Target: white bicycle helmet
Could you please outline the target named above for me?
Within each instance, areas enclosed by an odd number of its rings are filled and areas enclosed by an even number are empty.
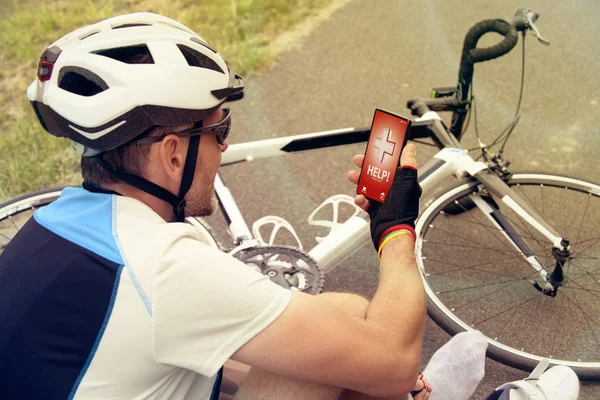
[[[150,13],[135,13],[112,18],[78,29],[55,42],[41,56],[38,67],[37,78],[28,88],[27,95],[43,128],[54,136],[65,137],[73,141],[79,154],[90,156],[118,147],[155,126],[176,125],[198,122],[211,113],[230,96],[240,94],[244,87],[241,78],[230,71],[221,56],[201,37],[185,26],[169,18]]]
[[[151,13],[136,13],[116,17],[78,29],[55,42],[42,55],[38,65],[37,78],[28,88],[27,95],[43,128],[52,135],[70,139],[79,155],[93,157],[122,145],[155,127],[188,124],[201,124],[203,119],[212,113],[225,101],[242,97],[244,87],[241,77],[231,72],[219,54],[201,37],[185,26],[171,19]],[[141,177],[108,164],[100,157],[96,157],[101,166],[118,179],[171,204],[177,221],[184,221],[185,197],[193,181],[200,136],[191,136],[180,187],[177,195]],[[82,186],[89,190],[102,190],[89,184],[85,181]]]

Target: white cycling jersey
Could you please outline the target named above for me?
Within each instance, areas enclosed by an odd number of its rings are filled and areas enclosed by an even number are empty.
[[[67,188],[56,202],[36,212],[31,220],[12,241],[0,259],[0,272],[9,270],[0,284],[0,299],[20,300],[11,308],[0,308],[0,343],[6,345],[3,363],[11,363],[12,372],[0,378],[2,398],[82,399],[207,399],[218,394],[218,372],[232,354],[279,316],[290,301],[291,293],[239,261],[201,242],[201,236],[188,224],[166,222],[146,205],[132,198],[102,193],[93,193],[81,188]]]

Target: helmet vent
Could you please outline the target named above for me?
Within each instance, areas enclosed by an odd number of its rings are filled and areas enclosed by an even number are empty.
[[[83,40],[100,32],[100,30],[98,29],[86,33],[86,34],[81,35],[79,38],[81,40]]]
[[[84,68],[68,66],[61,69],[59,74],[58,83],[59,88],[81,96],[90,97],[102,92],[108,89],[108,85],[96,74]]]
[[[216,62],[207,56],[187,46],[178,43],[178,47],[184,56],[189,66],[203,68],[213,70],[224,74],[224,71],[220,68]]]
[[[216,54],[217,52],[217,51],[205,42],[195,37],[191,37],[190,40],[203,46],[207,48]]]
[[[133,46],[121,47],[95,51],[92,53],[113,59],[128,64],[155,64],[151,53],[146,45],[135,45]]]
[[[135,27],[150,26],[153,24],[149,22],[139,22],[137,23],[127,23],[112,25],[112,29],[117,29]]]

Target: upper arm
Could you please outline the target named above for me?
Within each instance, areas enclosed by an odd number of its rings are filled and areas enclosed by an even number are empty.
[[[285,310],[277,319],[238,350],[232,358],[263,370],[290,377],[352,389],[376,395],[390,395],[411,390],[415,379],[419,355],[404,353],[393,335],[372,322],[354,317],[318,296],[312,296],[295,292]]]
[[[172,365],[192,370],[206,376],[213,376],[232,354],[280,315],[290,301],[291,293],[273,283],[265,276],[253,270],[241,262],[226,254],[202,244],[190,237],[180,237],[160,256],[159,265],[155,273],[152,298],[153,348],[155,361],[161,364]]]

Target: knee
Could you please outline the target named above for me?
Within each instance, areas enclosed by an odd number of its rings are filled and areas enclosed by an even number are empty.
[[[330,292],[319,294],[318,296],[356,318],[366,319],[366,317],[369,301],[365,298],[359,295],[350,293],[343,293]]]

